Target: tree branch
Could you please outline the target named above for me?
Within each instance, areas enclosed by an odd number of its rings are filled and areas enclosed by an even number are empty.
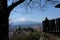
[[[8,12],[10,15],[11,10],[17,6],[18,5],[24,2],[26,0],[19,0],[18,2],[14,3],[10,6],[8,8]]]

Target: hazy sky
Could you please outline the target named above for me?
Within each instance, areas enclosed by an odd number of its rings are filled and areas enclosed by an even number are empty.
[[[48,17],[48,19],[54,19],[60,17],[60,8],[56,8],[53,6],[51,5],[53,4],[46,4],[48,5],[46,9],[45,7],[45,11],[40,11],[42,10],[38,7],[35,9],[30,9],[28,6],[28,12],[26,12],[26,7],[25,2],[21,4],[20,4],[11,11],[9,19],[11,19],[10,23],[11,22],[24,21],[34,21],[41,22],[46,18],[44,17]],[[11,0],[7,3],[10,5],[12,1],[13,0]],[[36,4],[37,6],[37,3]],[[16,12],[15,13],[15,11],[16,11]]]

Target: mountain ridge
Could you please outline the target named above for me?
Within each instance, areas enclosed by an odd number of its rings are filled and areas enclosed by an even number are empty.
[[[22,27],[27,27],[31,26],[29,27],[36,26],[41,26],[41,23],[40,22],[30,21],[23,21],[19,22],[14,22],[10,24],[9,23],[9,28],[17,28],[21,26]]]

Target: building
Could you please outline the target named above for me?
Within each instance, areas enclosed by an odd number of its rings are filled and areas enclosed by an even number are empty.
[[[57,18],[56,21],[56,28],[57,30],[55,31],[59,32],[60,35],[60,18]]]
[[[42,23],[43,28],[43,32],[48,33],[53,33],[60,34],[60,18],[52,19],[51,20],[47,19],[47,16],[46,18]]]
[[[43,28],[43,32],[48,32],[49,30],[49,20],[47,18],[46,16],[46,18],[43,22],[42,24]]]

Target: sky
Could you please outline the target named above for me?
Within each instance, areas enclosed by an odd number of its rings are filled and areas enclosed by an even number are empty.
[[[45,7],[43,12],[41,9],[42,8],[39,8],[37,3],[35,3],[36,8],[30,9],[32,8],[27,7],[28,9],[27,13],[26,10],[26,6],[24,1],[22,4],[20,4],[12,10],[10,14],[9,19],[11,19],[9,22],[9,23],[14,22],[26,21],[30,21],[43,22],[41,21],[45,20],[46,16],[48,19],[55,19],[60,17],[60,8],[55,8],[52,3],[50,5],[49,3],[51,2],[48,2],[47,7],[46,9]],[[9,2],[8,0],[8,4],[7,2],[8,6],[12,4],[12,0],[10,0]],[[40,4],[44,4],[42,6],[46,3],[41,2],[43,3]],[[57,4],[56,2],[55,6]],[[45,0],[43,0],[43,1],[44,1]]]

